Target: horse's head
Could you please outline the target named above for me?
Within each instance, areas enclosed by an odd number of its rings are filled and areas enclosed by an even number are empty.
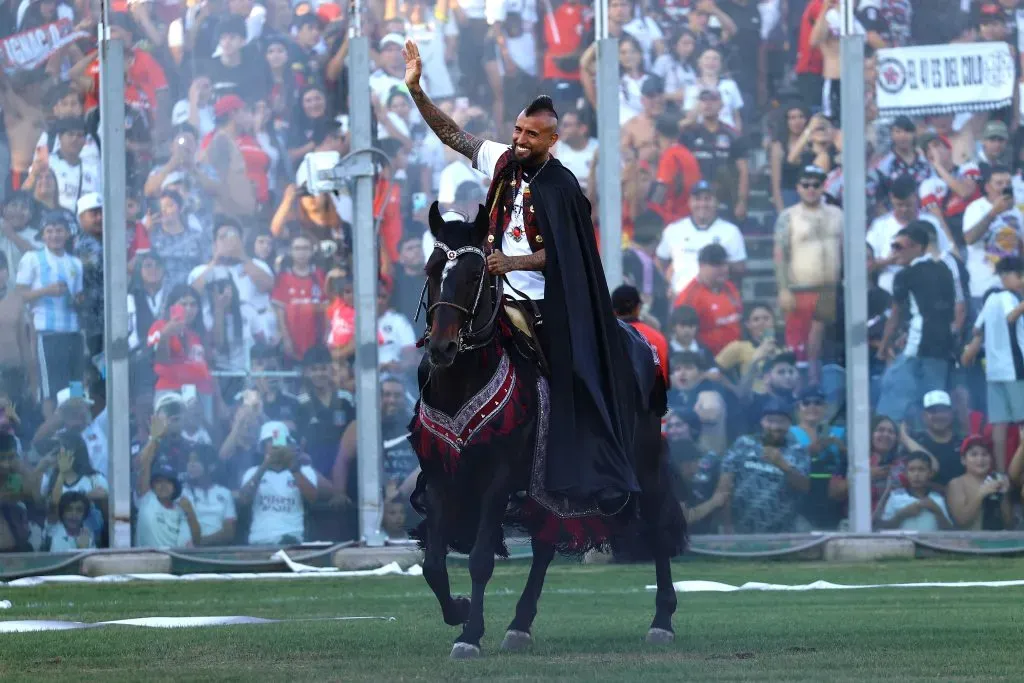
[[[428,349],[430,360],[435,366],[446,367],[451,365],[460,351],[472,347],[475,337],[493,323],[495,306],[490,287],[492,280],[488,277],[484,247],[488,229],[488,216],[483,206],[479,207],[476,217],[471,223],[462,216],[445,221],[435,201],[429,210],[429,228],[435,240],[434,250],[428,257],[426,268],[427,280],[427,301]]]

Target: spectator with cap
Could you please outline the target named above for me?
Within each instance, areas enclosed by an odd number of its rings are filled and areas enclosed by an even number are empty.
[[[373,94],[382,102],[387,101],[390,92],[396,88],[400,91],[407,92],[404,79],[405,73],[405,61],[402,53],[405,43],[405,37],[396,33],[389,33],[381,38],[378,45],[378,57],[377,61],[378,69],[370,75],[370,88]]]
[[[715,355],[731,342],[739,339],[741,335],[740,323],[743,310],[743,304],[737,288],[728,279],[728,253],[722,245],[713,242],[702,248],[698,255],[698,270],[696,278],[681,290],[674,303],[675,307],[686,305],[692,306],[698,313],[700,320],[698,341],[703,344]]]
[[[1015,255],[1000,259],[996,268],[1002,288],[988,295],[974,325],[973,338],[962,354],[961,361],[966,367],[972,365],[983,345],[985,354],[985,376],[986,380],[988,420],[993,426],[994,452],[1001,455],[1006,453],[1007,433],[1010,424],[1024,422],[1024,363],[1020,360],[1024,354],[1024,306],[1020,303],[1024,293],[1024,260]],[[995,469],[1002,472],[1004,464],[1001,457],[995,461]]]
[[[252,519],[248,539],[249,545],[287,545],[300,544],[305,540],[304,525],[306,508],[317,499],[317,473],[311,466],[301,465],[297,457],[295,444],[286,425],[279,422],[267,422],[262,425],[259,435],[259,449],[263,458],[260,465],[247,470],[242,477],[237,502],[242,508],[251,506]]]
[[[51,398],[71,381],[82,376],[84,353],[80,324],[76,306],[83,293],[83,264],[78,258],[67,253],[70,230],[65,220],[58,214],[51,214],[50,218],[44,220],[42,235],[45,248],[24,255],[20,262],[16,280],[17,287],[32,312],[32,321],[37,341],[37,357],[43,398]]]
[[[944,491],[950,480],[963,474],[963,466],[961,462],[959,449],[964,437],[957,428],[951,397],[946,391],[934,390],[925,394],[922,400],[924,430],[909,433],[906,424],[901,429],[901,441],[904,448],[908,453],[923,452],[935,460],[929,466],[931,480],[940,490]]]
[[[938,244],[940,252],[944,252],[953,246],[933,215],[921,212],[918,204],[917,183],[911,175],[903,175],[896,179],[889,188],[889,200],[892,207],[891,211],[875,219],[867,232],[866,240],[873,253],[868,265],[870,274],[878,273],[878,285],[888,293],[893,293],[893,280],[900,268],[898,255],[892,249],[896,234],[915,220],[923,220],[933,224],[938,231]]]
[[[981,147],[973,161],[978,168],[982,179],[990,177],[992,166],[1002,166],[1010,162],[1009,155],[1009,129],[1004,121],[992,120],[985,125],[982,134]]]
[[[844,428],[828,424],[826,412],[826,397],[820,387],[808,386],[797,395],[795,424],[790,427],[790,435],[807,450],[810,460],[809,482],[810,487],[802,508],[802,515],[815,530],[835,530],[846,515],[845,494],[836,483],[840,477],[846,477],[847,459]]]
[[[1013,511],[1009,493],[1010,480],[997,466],[997,459],[993,458],[992,443],[978,434],[965,438],[960,450],[965,473],[951,480],[947,488],[946,499],[951,519],[958,529],[974,531],[997,531],[1011,529],[1013,522]]]
[[[104,303],[102,197],[97,193],[89,193],[78,199],[77,208],[80,232],[75,241],[74,255],[83,263],[83,298],[78,307],[81,326],[84,333],[87,353],[91,357],[103,353],[104,313]]]
[[[612,292],[611,300],[613,310],[618,319],[631,325],[642,335],[656,352],[659,360],[661,372],[667,387],[669,380],[669,372],[668,343],[664,336],[655,328],[640,319],[643,305],[639,291],[633,285],[621,285]]]
[[[990,169],[983,186],[984,195],[975,200],[966,208],[963,219],[964,239],[966,243],[966,265],[970,283],[970,294],[976,310],[980,310],[982,298],[989,289],[999,286],[999,277],[996,271],[996,264],[1002,259],[1008,257],[1021,257],[1024,252],[1024,215],[1015,204],[1009,167],[994,164]]]
[[[640,90],[641,111],[622,126],[621,133],[621,144],[623,149],[634,155],[637,159],[651,163],[657,160],[658,152],[656,128],[656,122],[665,112],[664,81],[656,75],[651,75],[643,81]]]
[[[800,202],[782,212],[776,221],[774,240],[774,259],[779,308],[786,316],[785,345],[795,351],[798,361],[805,362],[807,357],[806,348],[816,304],[822,294],[833,290],[841,279],[843,216],[841,210],[824,202],[823,185],[827,176],[823,170],[815,166],[807,166],[801,171],[797,186]]]
[[[693,153],[700,166],[702,178],[715,185],[721,212],[734,220],[741,222],[746,219],[750,185],[750,174],[746,148],[736,132],[720,116],[722,109],[722,95],[718,89],[705,87],[699,91],[697,106],[690,110],[684,122],[680,142]]]
[[[873,197],[876,204],[883,203],[891,192],[896,181],[903,176],[910,176],[917,185],[933,175],[932,165],[916,144],[916,125],[908,116],[897,116],[890,127],[891,143],[891,151],[881,158],[869,173],[867,180],[869,197]]]
[[[137,519],[135,527],[136,537],[134,545],[138,547],[159,548],[193,547],[199,544],[201,533],[199,524],[190,501],[180,495],[182,490],[177,471],[167,466],[152,467],[152,460],[143,458],[139,476],[138,489],[139,496]]]
[[[721,494],[730,513],[726,533],[792,533],[808,525],[800,516],[801,506],[804,498],[810,490],[810,458],[805,448],[799,445],[789,432],[792,423],[791,410],[793,404],[774,398],[764,404],[760,412],[760,433],[739,437],[725,455],[716,494]]]
[[[895,235],[891,249],[901,268],[894,278],[892,307],[877,354],[880,361],[893,358],[881,381],[881,391],[877,412],[898,422],[902,421],[910,405],[920,396],[929,391],[946,388],[954,343],[952,331],[955,297],[953,280],[948,268],[925,253],[929,240],[927,231],[912,223]],[[897,356],[895,347],[898,334],[905,324],[907,329],[905,346]]]
[[[201,141],[199,158],[202,163],[209,164],[215,175],[223,184],[223,191],[216,196],[215,206],[217,212],[239,217],[252,216],[257,209],[257,188],[250,180],[246,163],[238,138],[251,127],[251,112],[242,98],[234,94],[228,94],[217,99],[214,108],[216,129]]]
[[[747,258],[746,246],[741,232],[736,225],[718,216],[718,208],[712,187],[706,180],[700,180],[691,187],[689,201],[690,215],[666,226],[656,251],[657,256],[671,279],[672,291],[678,295],[696,279],[700,270],[699,256],[708,245],[717,245],[725,251],[728,264],[728,277],[738,283],[745,270],[745,262]]]

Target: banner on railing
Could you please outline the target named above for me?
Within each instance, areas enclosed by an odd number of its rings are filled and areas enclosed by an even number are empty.
[[[90,34],[76,29],[69,19],[61,19],[57,21],[10,36],[0,41],[0,61],[5,72],[9,73],[36,68],[65,46]]]
[[[1011,104],[1016,81],[1014,63],[1009,44],[1003,42],[982,42],[896,48],[878,50],[876,101],[880,116],[943,114],[997,109]]]

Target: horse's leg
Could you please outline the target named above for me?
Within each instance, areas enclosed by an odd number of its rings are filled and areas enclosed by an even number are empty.
[[[469,608],[469,601],[464,597],[453,598],[450,591],[450,583],[446,563],[448,547],[448,541],[443,528],[444,511],[441,493],[432,485],[428,485],[427,490],[429,517],[427,521],[427,535],[424,555],[423,576],[439,601],[445,623],[452,626],[462,625],[467,619]]]
[[[492,576],[495,563],[495,557],[502,535],[502,526],[510,494],[510,472],[507,462],[501,460],[496,469],[494,477],[481,499],[480,521],[474,545],[469,557],[469,571],[472,584],[469,617],[451,652],[452,659],[469,659],[480,656],[480,642],[484,634],[484,599],[486,586]]]
[[[537,607],[543,587],[547,570],[555,554],[553,545],[532,539],[533,556],[529,575],[523,592],[517,604],[515,616],[508,628],[500,649],[507,651],[520,651],[528,647],[532,642],[531,629],[537,613]]]

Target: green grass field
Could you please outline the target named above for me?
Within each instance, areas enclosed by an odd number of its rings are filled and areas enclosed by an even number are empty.
[[[300,621],[278,624],[162,630],[120,626],[89,630],[0,635],[0,680],[151,681],[409,681],[413,680],[756,681],[811,681],[1024,680],[1022,589],[906,589],[681,595],[675,622],[677,641],[669,647],[648,646],[642,640],[653,611],[653,595],[643,589],[654,578],[650,567],[553,565],[534,632],[533,652],[508,656],[497,650],[525,577],[525,564],[500,564],[491,588],[483,660],[451,663],[447,656],[456,631],[442,624],[436,602],[421,578],[402,577],[223,583],[127,584],[0,589],[0,599],[11,599],[13,607],[0,613],[1,619],[55,619],[93,622],[134,617],[240,615],[288,619],[345,616],[391,616],[393,621]],[[684,562],[675,567],[675,579],[705,579],[737,584],[752,580],[779,583],[804,583],[818,579],[842,583],[1024,579],[1024,560],[980,559],[839,566],[822,564]],[[469,587],[465,569],[453,569],[453,585],[462,593]]]

